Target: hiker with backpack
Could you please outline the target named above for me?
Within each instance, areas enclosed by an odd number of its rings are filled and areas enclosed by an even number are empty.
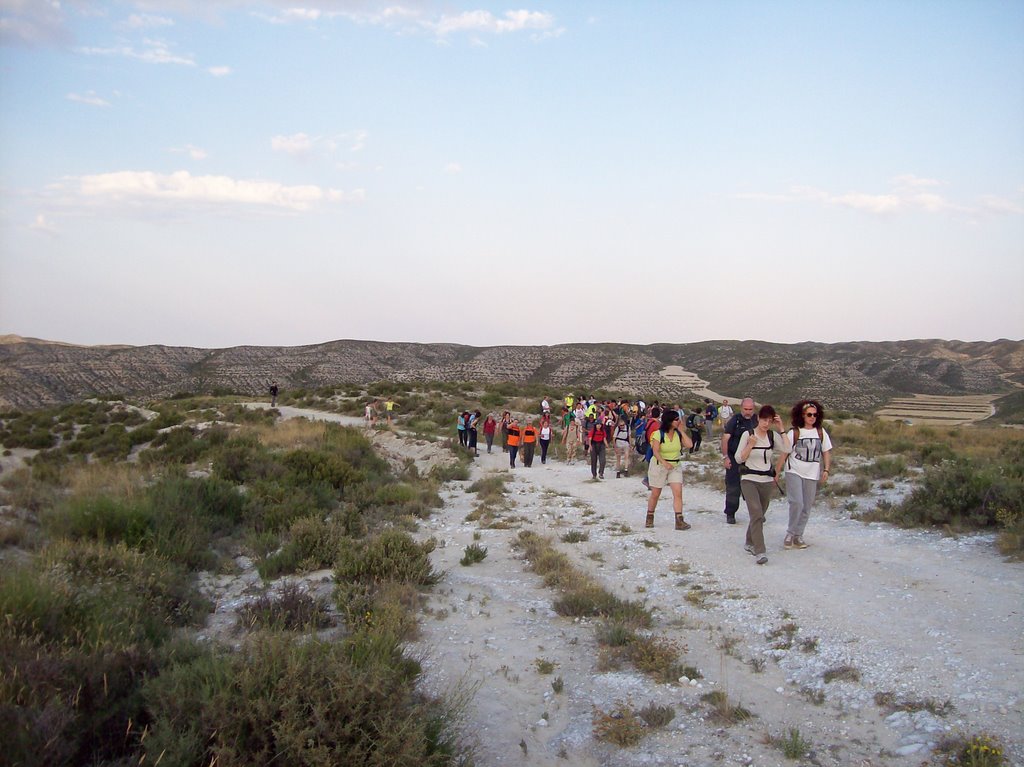
[[[682,500],[682,470],[683,450],[692,447],[692,442],[685,431],[678,411],[667,409],[662,414],[659,427],[649,435],[652,454],[648,478],[650,489],[648,500],[645,527],[650,528],[654,526],[655,509],[663,488],[668,485],[672,491],[676,530],[688,530],[692,526],[684,520]]]
[[[789,507],[789,520],[783,545],[784,549],[804,549],[809,546],[804,540],[803,535],[815,498],[819,484],[827,481],[830,472],[832,443],[828,434],[823,428],[824,409],[818,401],[805,399],[796,403],[791,410],[791,428],[787,433],[793,450],[787,456],[781,456],[776,467],[779,474],[785,465],[785,489]]]
[[[704,423],[704,418],[701,407],[696,406],[692,409],[692,413],[687,417],[686,425],[690,432],[691,440],[693,444],[689,451],[691,453],[698,452],[702,443]]]
[[[740,468],[742,496],[746,503],[749,517],[748,527],[746,533],[745,550],[754,556],[758,566],[768,562],[764,540],[763,529],[764,519],[772,495],[778,487],[772,453],[777,450],[784,454],[791,453],[790,441],[784,432],[783,422],[771,405],[764,405],[759,410],[755,428],[742,432],[735,455]]]
[[[625,415],[621,414],[617,417],[613,435],[614,433],[613,443],[616,462],[616,478],[629,475],[632,449],[632,442],[629,422]]]
[[[740,412],[731,417],[725,425],[721,440],[721,450],[725,472],[726,495],[724,512],[727,524],[736,524],[735,516],[739,506],[740,494],[740,478],[739,469],[736,459],[736,451],[742,434],[754,428],[757,424],[755,413],[755,404],[752,398],[747,397],[742,400]],[[724,413],[727,406],[727,401],[721,412]]]
[[[705,405],[704,410],[704,423],[706,432],[706,436],[709,441],[713,438],[713,425],[715,420],[718,416],[718,407],[707,397],[704,401]]]

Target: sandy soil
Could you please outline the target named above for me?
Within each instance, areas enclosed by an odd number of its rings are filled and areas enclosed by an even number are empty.
[[[722,492],[695,481],[701,467],[689,463],[684,510],[694,529],[674,532],[669,498],[662,498],[654,530],[643,529],[646,493],[637,476],[617,480],[611,463],[604,482],[592,482],[588,465],[541,464],[516,468],[508,488],[524,527],[555,538],[557,546],[619,597],[643,600],[656,616],[655,634],[674,639],[687,650],[681,661],[700,670],[703,678],[661,685],[629,669],[599,673],[594,622],[561,618],[551,608],[554,595],[527,568],[511,545],[518,530],[483,529],[464,520],[477,501],[464,482],[448,482],[443,491],[445,506],[421,526],[420,536],[438,538],[434,561],[446,576],[428,595],[420,639],[409,650],[424,662],[424,685],[433,692],[473,692],[464,720],[465,737],[475,746],[477,765],[792,765],[768,739],[796,727],[812,747],[804,762],[821,765],[930,765],[930,748],[946,734],[990,732],[1007,746],[1010,764],[1024,765],[1024,565],[1002,561],[986,534],[951,539],[928,531],[901,531],[880,524],[864,525],[822,504],[807,529],[808,550],[782,551],[786,514],[783,500],[774,501],[766,525],[770,562],[758,567],[742,548],[746,514],[735,527],[724,524]],[[626,702],[638,708],[650,702],[671,705],[677,714],[667,728],[651,730],[637,747],[617,748],[594,739],[592,715]],[[424,468],[446,458],[440,445],[378,432],[372,438],[396,462],[406,453]],[[756,715],[744,723],[722,726],[699,696],[718,689]],[[876,704],[876,694],[949,706],[944,713],[894,711]],[[507,457],[498,449],[477,459],[470,480],[508,469]],[[482,563],[463,568],[458,561],[477,531],[489,554]],[[281,407],[283,417],[304,416],[354,425],[361,419]],[[859,680],[824,682],[824,674],[844,665],[856,670]],[[590,540],[573,545],[557,541],[568,530],[587,531]],[[780,648],[779,630],[788,624],[793,646]],[[310,576],[318,589],[326,588],[327,571]],[[538,659],[555,664],[552,675],[539,673]],[[561,694],[552,689],[556,676],[565,682]]]

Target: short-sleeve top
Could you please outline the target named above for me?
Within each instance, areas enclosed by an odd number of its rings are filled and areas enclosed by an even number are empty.
[[[682,439],[678,432],[665,435],[665,441],[662,440],[662,433],[660,427],[652,432],[650,439],[651,443],[658,442],[661,446],[661,458],[666,461],[673,462],[677,462],[681,459],[682,449]]]
[[[792,429],[787,432],[790,438],[793,449],[786,463],[786,471],[800,477],[815,481],[820,479],[822,467],[822,454],[832,449],[832,444],[827,431],[822,430],[820,437],[817,428],[800,428],[799,436],[794,439],[794,434]]]

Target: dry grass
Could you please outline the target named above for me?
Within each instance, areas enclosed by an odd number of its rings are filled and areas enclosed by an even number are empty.
[[[272,425],[253,425],[244,427],[243,433],[251,434],[257,437],[261,444],[269,448],[288,448],[311,447],[321,443],[326,432],[327,426],[326,422],[316,422],[298,418],[278,422]]]
[[[137,465],[125,463],[112,464],[104,463],[91,463],[84,465],[73,465],[68,467],[65,474],[71,495],[94,497],[101,495],[127,500],[133,500],[140,495],[147,477]]]

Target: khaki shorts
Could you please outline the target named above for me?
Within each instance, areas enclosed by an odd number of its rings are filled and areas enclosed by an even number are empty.
[[[682,484],[682,471],[680,463],[667,462],[674,468],[667,470],[652,458],[651,464],[649,469],[648,478],[650,487],[659,489],[670,484]]]

